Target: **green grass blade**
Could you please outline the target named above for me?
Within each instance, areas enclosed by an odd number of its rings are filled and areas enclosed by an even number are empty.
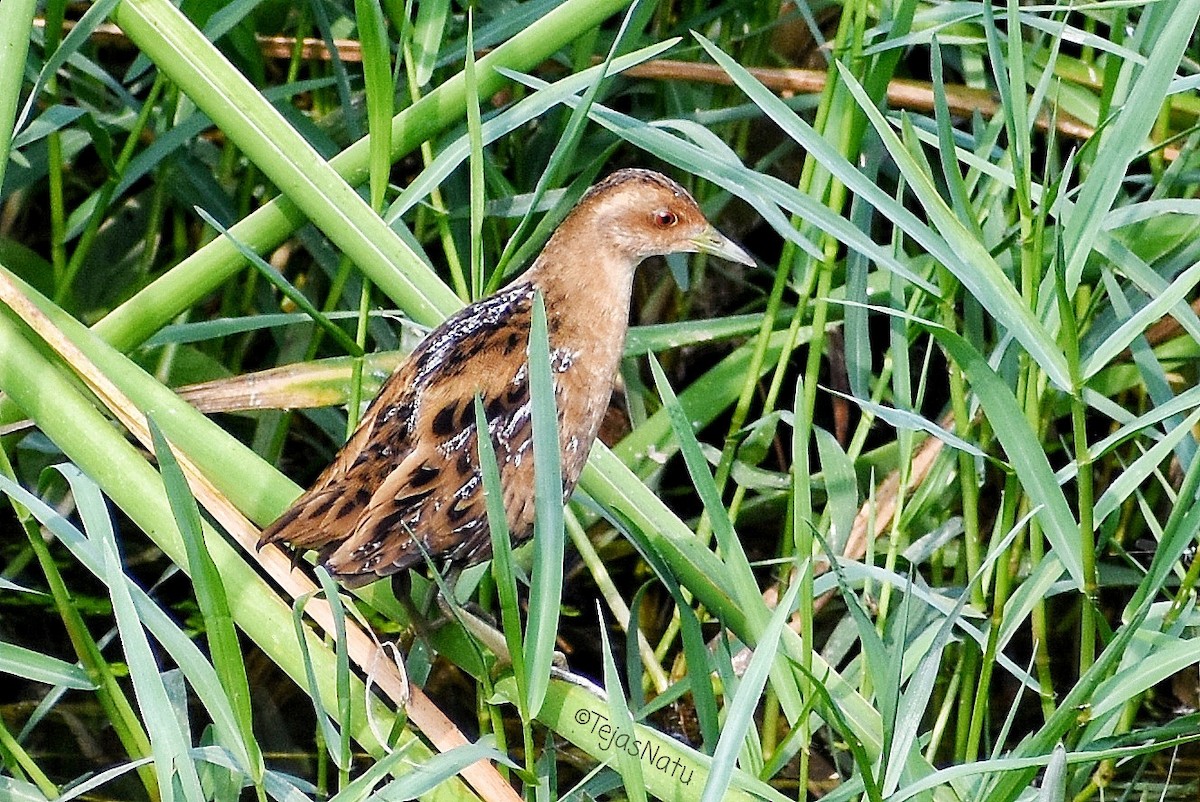
[[[318,680],[311,647],[307,639],[308,629],[304,622],[304,608],[315,595],[315,591],[298,598],[292,606],[292,624],[300,650],[308,690],[311,697],[321,739],[324,743],[326,751],[338,769],[343,772],[349,769],[349,757],[340,747],[343,741],[341,730],[334,716],[330,715],[330,707],[324,700],[325,696],[321,689],[322,685]],[[340,658],[336,661],[335,674],[340,673]],[[341,683],[335,680],[335,688]]]
[[[249,262],[290,300],[300,308],[350,354],[357,357],[363,355],[363,349],[339,327],[333,323],[309,301],[307,297],[293,286],[272,266],[245,244],[236,240],[232,240],[237,248]],[[204,209],[196,207],[195,211],[210,225],[224,236],[232,239],[233,235],[231,230],[224,227]]]
[[[1107,366],[1126,349],[1151,325],[1191,295],[1200,278],[1200,263],[1196,263],[1176,277],[1164,291],[1155,295],[1149,302],[1134,313],[1089,353],[1085,355],[1081,370],[1082,378],[1088,379]]]
[[[624,781],[624,790],[631,802],[647,802],[646,785],[640,752],[636,747],[635,728],[625,697],[618,670],[613,656],[602,609],[597,605],[598,621],[602,649],[603,669],[612,737],[610,742],[616,755],[616,767]],[[622,742],[618,747],[618,737]]]
[[[565,534],[562,489],[561,454],[559,444],[558,419],[544,299],[539,291],[535,298],[528,351],[535,483],[535,536],[536,540],[531,579],[530,608],[525,641],[526,662],[529,677],[528,710],[536,717],[545,698],[551,669],[561,609]]]
[[[253,731],[250,690],[240,644],[229,608],[225,586],[204,542],[204,534],[198,507],[172,450],[153,417],[149,417],[148,422],[163,479],[164,488],[187,551],[188,562],[185,568],[191,576],[205,627],[212,663],[236,717],[241,737],[236,753],[243,769],[258,782],[264,770],[263,758]]]
[[[772,666],[782,630],[795,607],[797,596],[803,583],[796,582],[790,586],[772,614],[760,645],[756,648],[735,695],[727,704],[725,722],[713,756],[713,765],[701,796],[701,802],[716,802],[725,798],[743,741],[752,730],[755,715]]]
[[[0,643],[0,672],[42,683],[79,690],[91,690],[95,688],[95,684],[80,666],[10,643]]]
[[[898,429],[924,432],[937,438],[949,446],[979,458],[986,458],[987,454],[977,446],[952,433],[921,415],[907,410],[889,407],[832,390],[830,394],[840,397],[859,406],[864,411]]]
[[[687,419],[657,360],[651,354],[649,361],[655,384],[669,417],[690,475],[710,520],[717,543],[721,559],[737,569],[734,576],[740,580],[752,576],[750,565],[705,459],[693,429],[693,423]],[[757,584],[739,586],[739,592],[744,594],[757,590]]]
[[[412,40],[412,49],[415,62],[415,73],[418,86],[423,87],[428,84],[433,74],[450,9],[450,0],[427,0],[417,4],[417,14],[413,29]]]
[[[478,434],[487,431],[487,417],[481,397],[477,394],[474,401],[478,448],[492,550],[492,573],[501,610],[503,630],[519,692],[519,707],[523,720],[531,720],[530,711],[525,707],[529,698],[527,689],[529,681],[525,665],[525,651],[523,646],[517,581],[504,502],[504,492],[494,447],[490,437]]]
[[[830,514],[829,535],[833,547],[839,551],[848,539],[860,505],[856,474],[853,462],[833,435],[821,427],[813,427],[827,498],[826,506]]]
[[[355,14],[361,43],[368,118],[369,142],[369,166],[370,206],[375,210],[382,209],[391,169],[392,134],[391,123],[393,112],[395,91],[390,64],[391,59],[383,13],[378,0],[355,0]]]
[[[1200,410],[1197,410],[1173,427],[1157,442],[1126,467],[1105,489],[1095,503],[1095,523],[1098,528],[1107,517],[1115,512],[1141,487],[1145,481],[1158,472],[1161,465],[1167,460],[1182,440],[1192,435],[1193,429],[1200,421]]]
[[[440,753],[416,766],[412,771],[380,788],[379,798],[390,800],[405,800],[422,798],[472,764],[481,761],[500,763],[515,769],[517,765],[503,753],[485,740]]]
[[[103,560],[102,579],[108,587],[121,642],[141,712],[151,739],[151,746],[164,802],[174,800],[177,788],[189,802],[201,802],[205,798],[195,766],[189,755],[191,737],[176,714],[177,709],[171,702],[158,665],[130,594],[110,519],[98,487],[80,475],[72,485],[79,511],[90,540],[101,553]]]
[[[316,572],[324,596],[329,605],[334,627],[334,647],[336,659],[335,683],[338,721],[343,723],[338,729],[340,737],[336,745],[338,755],[347,767],[353,759],[351,749],[349,729],[344,723],[351,720],[351,690],[349,656],[347,647],[346,614],[339,588],[332,576],[322,566],[318,566]],[[329,748],[334,748],[335,744],[329,742]]]
[[[1029,427],[1008,383],[992,370],[985,359],[962,337],[943,328],[930,325],[928,329],[964,372],[977,396],[1025,491],[1040,509],[1037,514],[1047,538],[1078,588],[1082,590],[1084,579],[1082,565],[1077,543],[1078,525],[1050,466],[1043,447]]]
[[[477,299],[482,295],[483,281],[483,230],[485,198],[484,159],[481,116],[478,100],[468,100],[466,111],[469,151],[470,234],[469,238],[470,260],[471,299]],[[463,73],[465,77],[467,95],[471,98],[478,98],[477,80],[473,36],[473,10],[467,9],[467,47]]]
[[[703,738],[703,749],[710,755],[719,736],[719,708],[711,679],[713,667],[711,654],[698,617],[689,600],[671,572],[666,562],[651,550],[643,555],[660,581],[666,586],[674,602],[679,619],[685,659],[689,668],[687,683],[693,699]],[[650,704],[655,705],[668,696],[664,693]],[[634,682],[635,678],[631,673],[630,682]]]
[[[121,0],[101,0],[89,7],[84,14],[43,65],[33,86],[27,97],[25,105],[12,130],[20,130],[25,124],[47,81],[90,39],[96,28],[108,18]],[[22,28],[15,24],[11,26],[14,35],[24,33],[27,40],[29,28]]]
[[[1169,6],[1157,6],[1158,13],[1169,14],[1157,35],[1145,44],[1149,59],[1129,87],[1127,100],[1120,109],[1116,120],[1107,127],[1096,152],[1095,169],[1089,171],[1079,190],[1077,202],[1064,224],[1064,245],[1067,256],[1067,291],[1073,294],[1079,284],[1085,264],[1093,248],[1093,242],[1126,177],[1126,168],[1142,149],[1169,89],[1181,56],[1192,41],[1200,11],[1200,0],[1181,0]],[[1136,67],[1127,61],[1122,67],[1127,74]]]
[[[19,128],[14,122],[23,82],[25,65],[30,39],[29,35],[37,5],[36,0],[9,0],[5,6],[6,23],[0,31],[0,186],[4,185],[5,172],[14,146],[14,136]]]

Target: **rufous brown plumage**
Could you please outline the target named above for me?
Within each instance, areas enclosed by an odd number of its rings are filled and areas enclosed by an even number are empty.
[[[391,375],[365,413],[358,428],[315,484],[263,533],[259,545],[284,541],[301,550],[316,549],[327,570],[348,585],[358,586],[422,563],[425,556],[466,566],[491,557],[491,546],[477,450],[474,397],[481,394],[500,470],[508,528],[515,546],[531,537],[534,517],[530,398],[527,353],[535,292],[544,294],[558,417],[564,500],[574,489],[610,398],[624,345],[634,270],[647,257],[677,252],[706,252],[753,266],[752,259],[710,225],[693,199],[679,184],[651,170],[628,169],[615,172],[589,190],[558,228],[530,269],[499,292],[463,308],[430,333]]]

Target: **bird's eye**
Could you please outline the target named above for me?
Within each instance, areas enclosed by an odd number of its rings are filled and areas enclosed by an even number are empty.
[[[654,213],[654,222],[660,228],[669,228],[673,226],[678,222],[678,218],[676,214],[668,209],[659,210]]]

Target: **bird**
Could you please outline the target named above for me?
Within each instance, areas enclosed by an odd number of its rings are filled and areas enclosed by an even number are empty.
[[[458,569],[490,559],[492,550],[479,460],[474,399],[481,396],[501,478],[506,521],[514,547],[532,537],[534,512],[531,406],[527,351],[536,293],[544,298],[557,414],[564,504],[574,490],[610,400],[626,336],[635,268],[648,257],[684,252],[702,252],[750,266],[756,264],[746,252],[711,225],[692,196],[675,181],[653,170],[619,169],[588,189],[559,225],[529,269],[493,294],[464,307],[430,332],[386,380],[347,442],[310,488],[262,533],[258,546],[286,542],[298,553],[316,549],[319,562],[346,587],[355,588],[431,561]]]

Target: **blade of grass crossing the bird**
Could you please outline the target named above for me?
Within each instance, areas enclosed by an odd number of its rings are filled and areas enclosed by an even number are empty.
[[[506,643],[509,650],[513,673],[518,687],[519,706],[523,723],[531,720],[530,710],[526,709],[528,680],[522,638],[517,583],[506,515],[503,503],[503,489],[494,447],[490,437],[478,437],[478,449],[492,549],[492,573],[501,610],[501,622]],[[474,401],[477,432],[487,432],[486,414],[481,396],[477,394]]]
[[[492,554],[491,572],[502,616],[501,621],[505,643],[517,691],[515,702],[520,718],[523,751],[526,757],[525,772],[534,772],[535,754],[532,726],[533,716],[528,707],[527,692],[530,682],[526,654],[523,643],[516,567],[504,503],[504,490],[500,475],[500,467],[487,423],[487,418],[482,396],[477,392],[474,399],[477,444]],[[502,727],[492,708],[493,726]]]
[[[544,299],[540,292],[535,297],[531,332],[528,350],[535,485],[535,516],[534,529],[537,545],[533,560],[528,622],[525,641],[526,661],[529,671],[528,703],[530,713],[536,716],[544,700],[552,664],[562,599],[563,563],[565,535],[562,490],[561,456],[558,432],[558,416],[551,370],[551,361]]]

